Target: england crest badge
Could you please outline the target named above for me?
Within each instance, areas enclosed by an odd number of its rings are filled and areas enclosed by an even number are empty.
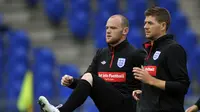
[[[124,58],[118,58],[117,65],[119,68],[122,68],[125,64],[126,59]]]
[[[153,59],[156,60],[158,59],[161,53],[160,51],[156,51],[153,56]]]

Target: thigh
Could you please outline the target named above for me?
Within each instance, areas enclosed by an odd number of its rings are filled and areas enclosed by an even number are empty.
[[[90,95],[96,105],[100,111],[106,112],[110,112],[111,110],[116,112],[120,112],[124,111],[125,107],[126,109],[129,104],[132,108],[132,104],[131,102],[127,102],[128,100],[122,95],[120,91],[116,89],[113,85],[109,83],[104,81],[104,80],[97,76],[93,76],[93,86],[92,90],[91,95]]]

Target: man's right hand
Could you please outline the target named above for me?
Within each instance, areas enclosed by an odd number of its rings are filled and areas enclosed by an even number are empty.
[[[192,106],[188,108],[185,112],[197,112],[198,111],[198,107],[196,105],[192,105]]]
[[[61,80],[61,85],[66,86],[72,85],[71,84],[73,81],[73,77],[69,75],[64,75]]]
[[[142,91],[140,90],[134,90],[132,93],[133,98],[137,101],[141,98],[139,98],[140,94],[142,94]]]

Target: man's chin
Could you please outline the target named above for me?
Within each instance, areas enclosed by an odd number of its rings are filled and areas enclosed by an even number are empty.
[[[113,44],[113,41],[107,40],[106,39],[106,43],[109,44]]]
[[[118,42],[112,41],[107,41],[106,40],[107,44],[112,45],[116,44]]]
[[[110,44],[110,41],[106,41],[107,44]]]
[[[147,39],[150,38],[152,37],[148,35],[145,36]]]
[[[146,36],[146,39],[151,40],[154,38],[151,36]]]

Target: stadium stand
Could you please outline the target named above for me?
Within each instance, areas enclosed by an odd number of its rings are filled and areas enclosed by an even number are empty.
[[[192,19],[186,15],[181,5],[188,0],[93,0],[45,0],[41,1],[37,0],[8,0],[10,1],[2,0],[0,3],[0,26],[0,95],[0,112],[17,112],[19,108],[17,106],[19,96],[22,89],[22,84],[28,70],[30,70],[33,74],[33,94],[34,99],[31,110],[35,112],[39,112],[39,107],[36,102],[38,97],[42,95],[46,96],[54,104],[64,103],[69,96],[72,90],[64,87],[60,85],[60,80],[63,75],[68,74],[78,78],[85,71],[93,56],[96,49],[105,47],[107,45],[105,41],[105,24],[110,15],[121,13],[125,15],[130,21],[130,31],[127,40],[137,48],[142,48],[142,44],[145,40],[143,33],[144,11],[152,4],[163,7],[169,10],[172,15],[172,23],[168,33],[176,34],[176,40],[185,48],[188,55],[188,70],[191,81],[197,80],[198,86],[200,83],[200,69],[198,68],[200,65],[200,56],[199,35],[192,28],[191,23]],[[98,111],[90,97],[83,106],[76,110],[76,112],[98,112]],[[190,88],[185,101],[186,107],[192,104],[191,98],[198,94],[200,90],[195,84],[191,84]],[[9,24],[11,28],[5,27],[5,24]],[[121,4],[126,4],[122,10]],[[26,6],[32,9],[31,13]],[[9,8],[11,4],[13,8]]]

